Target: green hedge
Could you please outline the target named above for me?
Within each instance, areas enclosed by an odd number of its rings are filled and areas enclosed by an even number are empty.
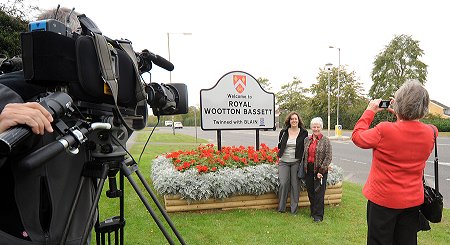
[[[450,119],[436,118],[425,118],[421,120],[423,123],[432,124],[436,126],[440,132],[450,132]]]

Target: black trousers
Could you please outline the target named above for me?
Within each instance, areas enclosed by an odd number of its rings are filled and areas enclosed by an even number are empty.
[[[323,174],[322,186],[317,193],[316,191],[315,193],[314,186],[314,182],[317,181],[321,181],[319,180],[315,180],[316,175],[317,175],[314,171],[314,164],[307,163],[307,171],[305,181],[306,179],[306,184],[308,196],[310,203],[310,213],[312,217],[312,218],[317,219],[323,220],[324,214],[324,197],[326,189],[327,173]]]
[[[419,222],[419,206],[405,209],[393,209],[384,207],[376,204],[368,200],[367,205],[367,216],[368,232],[367,243],[368,245],[383,244],[393,244],[397,245],[401,244],[410,245],[417,245],[417,230]]]

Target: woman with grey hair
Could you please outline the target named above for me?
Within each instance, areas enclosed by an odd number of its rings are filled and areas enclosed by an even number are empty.
[[[310,216],[313,218],[314,222],[322,222],[324,215],[324,200],[328,171],[328,166],[330,165],[332,158],[332,147],[329,138],[322,134],[323,122],[320,117],[316,117],[311,120],[310,127],[312,131],[312,136],[305,138],[304,143],[303,166],[306,173],[306,184],[308,196],[310,203]]]
[[[428,114],[429,96],[427,91],[418,80],[409,80],[398,89],[390,102],[393,107],[386,109],[397,116],[397,122],[382,122],[370,129],[375,114],[385,109],[379,107],[381,99],[371,100],[367,108],[355,126],[352,136],[352,141],[361,148],[373,150],[373,156],[371,169],[362,194],[368,199],[367,208],[367,221],[368,227],[367,244],[417,244],[417,229],[419,225],[419,207],[424,202],[423,175],[427,160],[433,148],[434,142],[434,134],[438,132],[436,126],[424,124],[418,120]]]

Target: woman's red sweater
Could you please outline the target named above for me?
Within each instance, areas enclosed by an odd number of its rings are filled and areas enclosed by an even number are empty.
[[[356,124],[352,136],[352,140],[356,146],[366,149],[373,149],[373,156],[371,168],[369,175],[363,190],[363,195],[372,202],[384,207],[396,209],[402,209],[421,205],[424,200],[424,193],[422,180],[423,172],[427,160],[433,150],[434,142],[434,134],[432,129],[429,125],[416,121],[412,121],[382,122],[373,128],[369,129],[369,127],[374,118],[375,113],[370,110],[366,110]],[[436,130],[436,137],[438,133],[437,129],[434,125],[430,125]]]

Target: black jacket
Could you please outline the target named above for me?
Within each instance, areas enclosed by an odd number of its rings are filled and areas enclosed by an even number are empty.
[[[296,142],[295,158],[300,159],[302,158],[304,150],[304,140],[308,135],[308,133],[306,129],[300,128],[300,131],[297,137]],[[287,141],[289,136],[288,132],[288,128],[284,129],[282,129],[279,134],[279,138],[278,149],[279,147],[278,157],[281,158],[285,150]]]
[[[44,164],[29,171],[25,171],[18,168],[21,159],[29,153],[55,141],[59,134],[55,133],[46,133],[42,136],[33,134],[18,146],[17,153],[12,153],[6,157],[0,157],[0,195],[2,199],[0,203],[0,244],[7,245],[56,244],[60,241],[77,188],[84,165],[89,159],[83,144],[78,155],[69,154],[64,151],[58,154]],[[25,82],[22,71],[0,76],[0,114],[7,103],[22,103],[26,101],[34,101],[33,97],[46,90]],[[90,208],[93,201],[93,189],[94,183],[89,178],[82,187],[78,204],[75,209],[66,244],[79,244],[83,234]],[[27,241],[19,238],[22,231],[26,231],[33,242]]]

